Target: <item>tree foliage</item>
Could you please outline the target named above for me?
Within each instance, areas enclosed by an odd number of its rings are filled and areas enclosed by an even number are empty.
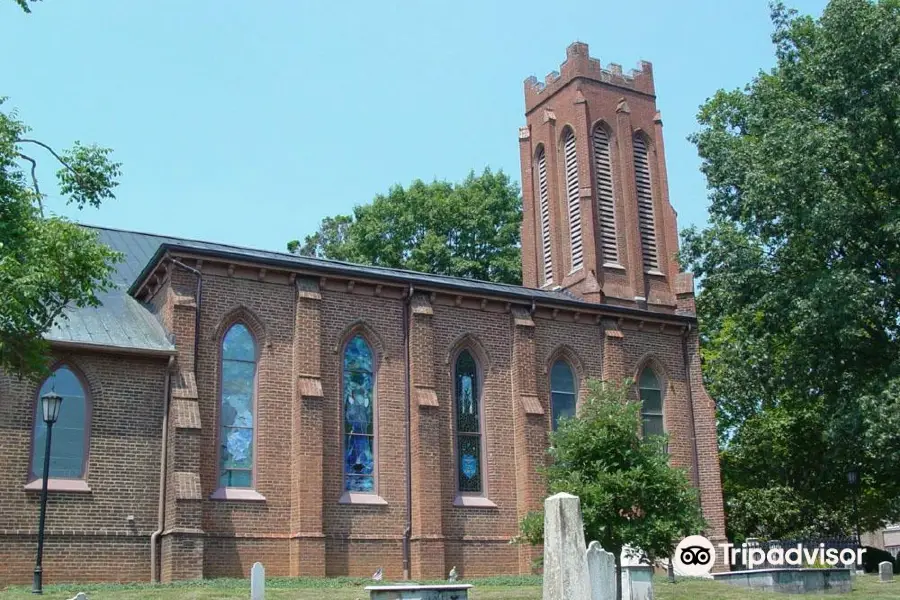
[[[683,260],[703,281],[697,304],[707,387],[717,400],[724,483],[731,536],[783,536],[807,533],[836,533],[850,530],[852,490],[845,479],[848,469],[859,466],[862,476],[860,515],[865,529],[900,517],[900,481],[897,477],[900,430],[884,428],[885,411],[896,405],[900,363],[900,57],[900,1],[831,0],[820,19],[797,15],[779,3],[772,6],[777,65],[739,90],[717,92],[699,111],[700,131],[694,135],[710,190],[710,225],[704,231],[689,230],[684,233]]]
[[[64,314],[66,307],[96,306],[98,302],[95,292],[110,287],[112,264],[119,256],[96,239],[96,234],[60,217],[44,214],[45,196],[41,193],[37,174],[40,155],[48,157],[60,166],[57,176],[59,192],[80,209],[86,206],[98,207],[103,201],[112,198],[119,174],[119,164],[109,161],[109,149],[75,143],[71,150],[57,153],[50,146],[30,137],[28,127],[18,119],[16,113],[0,111],[0,369],[23,376],[39,375],[46,370],[47,344],[43,336]],[[0,108],[5,99],[0,98]]]
[[[546,476],[550,495],[565,491],[580,498],[586,540],[597,541],[618,560],[625,545],[643,550],[646,560],[669,557],[679,541],[688,535],[699,533],[703,526],[697,494],[683,469],[670,466],[665,435],[642,439],[639,433],[641,429],[640,403],[634,400],[630,382],[620,386],[589,380],[587,397],[575,418],[561,421],[557,431],[551,433],[550,464],[543,472]],[[525,518],[520,526],[520,541],[536,544],[543,543],[543,514],[537,511]]]
[[[288,251],[303,255],[491,281],[517,284],[521,282],[520,228],[522,209],[518,186],[501,171],[494,173],[488,168],[480,175],[471,174],[461,183],[415,181],[407,188],[398,185],[391,188],[387,195],[377,195],[372,203],[355,207],[352,215],[340,215],[324,219],[316,233],[307,236],[302,245],[297,239],[288,243]]]

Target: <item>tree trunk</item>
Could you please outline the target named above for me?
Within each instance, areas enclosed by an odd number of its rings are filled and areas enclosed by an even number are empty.
[[[616,600],[622,600],[623,595],[622,584],[622,563],[621,559],[622,549],[620,548],[615,550],[615,568],[616,590]]]

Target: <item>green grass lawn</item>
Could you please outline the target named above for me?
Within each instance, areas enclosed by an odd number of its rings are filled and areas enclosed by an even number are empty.
[[[246,600],[249,596],[249,580],[220,579],[159,586],[140,584],[78,584],[45,586],[44,597],[53,600],[64,600],[83,590],[93,600]],[[844,596],[788,595],[750,591],[707,580],[680,580],[675,584],[670,584],[663,578],[657,578],[654,588],[656,600],[776,600],[780,598],[805,598],[811,600],[821,598],[846,598],[876,600],[900,600],[900,581],[892,584],[880,584],[875,575],[856,577],[853,592]],[[328,579],[294,578],[274,578],[267,581],[267,600],[364,600],[368,598],[363,588],[373,582],[363,579],[340,578]],[[475,600],[541,600],[541,581],[539,577],[499,577],[468,581],[476,586],[469,597]],[[0,591],[0,600],[22,600],[33,597],[29,587],[11,587]]]

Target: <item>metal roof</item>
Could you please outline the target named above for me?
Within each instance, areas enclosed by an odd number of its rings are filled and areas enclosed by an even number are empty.
[[[600,305],[582,300],[564,290],[544,290],[509,284],[498,283],[377,266],[365,265],[296,255],[285,252],[278,252],[203,241],[126,231],[96,228],[102,240],[129,257],[119,267],[118,276],[130,285],[129,292],[134,293],[165,253],[173,250],[228,259],[249,261],[289,269],[307,270],[324,274],[336,274],[374,280],[400,282],[428,289],[438,289],[499,297],[526,303],[537,302],[548,305],[579,307],[596,310],[601,307],[605,312],[685,322],[696,322],[693,316],[660,313],[608,304]]]
[[[127,288],[155,252],[164,238],[144,235],[121,235],[128,233],[96,228],[90,228],[98,232],[100,241],[125,254],[123,262],[116,265],[116,271],[113,277],[115,288],[98,294],[101,307],[70,308],[44,337],[56,346],[127,351],[155,354],[172,354],[176,350],[162,325],[149,309],[128,294]]]

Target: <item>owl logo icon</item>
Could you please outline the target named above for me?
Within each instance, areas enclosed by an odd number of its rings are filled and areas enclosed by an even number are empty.
[[[716,554],[712,544],[705,536],[695,535],[683,539],[676,548],[672,558],[676,571],[687,576],[701,577],[709,574],[715,562]]]

